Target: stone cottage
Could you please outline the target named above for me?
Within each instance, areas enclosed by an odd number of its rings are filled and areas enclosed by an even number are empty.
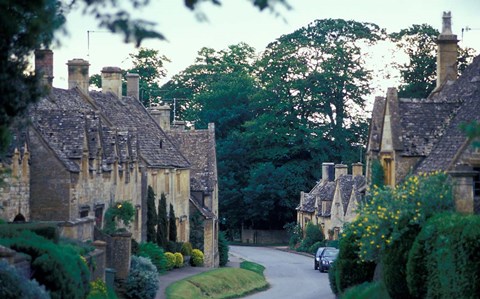
[[[352,164],[352,174],[348,174],[347,165],[330,163],[322,163],[322,178],[309,193],[301,192],[300,203],[297,208],[297,222],[305,232],[306,225],[310,222],[321,227],[326,238],[331,239],[337,239],[344,223],[352,221],[355,217],[358,204],[363,198],[366,188],[366,182],[363,173],[363,165],[359,163]]]
[[[178,241],[189,241],[190,164],[138,100],[138,76],[128,75],[128,96],[121,97],[121,69],[112,67],[102,69],[102,82],[104,87],[102,92],[89,92],[88,62],[79,58],[67,62],[69,73],[69,90],[63,90],[48,85],[49,94],[30,107],[28,113],[29,123],[23,129],[28,150],[26,156],[30,158],[29,213],[25,211],[27,220],[54,221],[64,222],[64,235],[83,240],[93,239],[93,224],[102,227],[104,214],[107,208],[119,201],[129,200],[137,211],[131,229],[133,236],[137,241],[145,240],[146,204],[147,186],[152,186],[156,194],[166,193],[168,204],[173,203],[176,215],[184,224],[179,226]],[[36,69],[44,74],[47,84],[51,83],[53,54],[49,49],[36,52]]]
[[[157,105],[149,108],[150,113],[176,146],[186,157],[191,164],[190,171],[190,215],[200,214],[203,219],[203,246],[205,261],[205,265],[209,267],[215,267],[219,265],[218,246],[218,184],[216,154],[215,127],[213,123],[208,124],[208,129],[199,129],[191,128],[186,130],[185,121],[175,121],[172,125],[170,122],[170,107],[167,105]]]
[[[461,130],[461,125],[474,121],[480,121],[480,57],[476,57],[471,64],[457,80],[457,36],[451,32],[451,13],[444,13],[442,33],[438,36],[437,71],[437,87],[426,99],[411,99],[399,98],[396,89],[390,87],[385,98],[376,97],[373,109],[367,151],[367,176],[371,176],[370,169],[373,160],[378,159],[383,166],[386,185],[394,186],[403,180],[410,173],[423,173],[439,170],[448,172],[456,181],[454,194],[458,211],[470,213],[479,211],[480,185],[480,155],[477,150],[471,146],[471,142]]]

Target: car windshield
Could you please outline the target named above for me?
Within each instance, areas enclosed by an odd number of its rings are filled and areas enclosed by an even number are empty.
[[[319,247],[321,248],[318,248],[316,255],[318,258],[320,256],[325,248],[323,247]]]
[[[338,256],[339,250],[325,250],[323,254],[324,257],[334,258]]]

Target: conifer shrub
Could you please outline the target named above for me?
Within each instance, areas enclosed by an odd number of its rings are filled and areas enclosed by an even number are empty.
[[[200,267],[204,265],[204,256],[203,252],[198,249],[193,249],[192,252],[191,260],[190,261],[192,266],[196,267]]]
[[[219,264],[220,266],[224,266],[228,263],[228,259],[229,249],[228,243],[224,232],[219,232],[218,237],[218,244],[219,260]]]
[[[189,242],[184,242],[182,245],[181,250],[182,251],[180,251],[183,256],[191,256],[192,254],[192,244]]]
[[[165,256],[164,250],[157,245],[157,244],[149,242],[143,242],[145,243],[140,243],[138,249],[138,256],[149,258],[153,264],[157,269],[158,272],[161,273],[165,272],[167,269],[167,260]]]
[[[34,232],[36,234],[52,241],[57,244],[59,240],[59,232],[58,228],[55,224],[39,223],[6,223],[0,225],[0,237],[6,237],[4,238],[18,236],[22,231],[26,230]]]
[[[166,252],[165,255],[167,262],[166,266],[166,270],[168,271],[172,270],[175,266],[176,262],[176,258],[175,255],[171,252]]]
[[[19,274],[15,267],[10,266],[6,261],[0,261],[0,298],[5,299],[29,298],[42,299],[50,299],[50,296],[46,290],[44,286],[40,286],[36,280],[30,280],[26,279]]]
[[[131,262],[131,266],[129,274],[125,283],[125,293],[128,298],[133,299],[151,299],[155,298],[158,288],[159,288],[158,275],[156,268],[152,263],[150,259],[144,257],[132,256]]]
[[[441,213],[431,218],[422,229],[418,235],[409,253],[407,265],[407,285],[414,298],[480,298],[480,285],[477,280],[480,275],[480,232],[480,215],[463,215],[452,213]]]
[[[30,255],[32,259],[31,262],[33,278],[46,287],[53,299],[61,298],[84,299],[89,292],[89,280],[90,274],[87,265],[86,260],[82,257],[70,247],[58,245],[48,240],[29,231],[23,231],[16,237],[5,239],[0,239],[0,244],[16,251]]]
[[[148,188],[147,197],[147,221],[146,225],[147,229],[147,242],[149,242],[156,243],[156,239],[157,235],[156,228],[158,221],[157,217],[157,213],[155,203],[155,194],[153,189],[149,184]]]
[[[177,252],[175,254],[174,252],[175,260],[175,268],[179,268],[183,267],[184,261],[183,255],[181,253]]]

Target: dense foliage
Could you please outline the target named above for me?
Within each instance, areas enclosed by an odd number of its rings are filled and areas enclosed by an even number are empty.
[[[15,268],[11,266],[5,261],[0,261],[0,298],[5,299],[31,298],[42,299],[50,299],[50,296],[43,286],[40,286],[36,280],[28,280],[21,276]]]
[[[57,225],[44,223],[35,223],[26,223],[0,224],[0,237],[4,237],[4,238],[16,236],[25,230],[31,231],[38,235],[43,237],[56,243],[59,241],[59,233]]]
[[[173,206],[174,205],[170,204],[169,215],[169,221],[168,240],[172,242],[176,242],[177,236],[176,218]]]
[[[407,277],[408,287],[413,298],[478,298],[480,294],[480,286],[476,278],[480,277],[480,231],[480,217],[476,215],[464,215],[449,213],[441,213],[432,218],[426,223],[417,237],[409,253],[407,267]]]
[[[128,298],[133,299],[151,299],[155,298],[157,291],[159,287],[158,274],[155,267],[150,260],[150,259],[143,257],[132,256],[131,261],[131,265],[129,274],[125,283],[125,292]]]
[[[167,248],[168,236],[167,237],[168,227],[167,208],[166,197],[164,193],[161,193],[161,194],[158,206],[157,221],[158,219],[157,228],[157,235],[156,239],[158,246],[159,246],[165,249]]]
[[[301,242],[300,245],[296,250],[301,251],[310,252],[310,249],[315,243],[324,241],[324,236],[322,230],[319,225],[315,225],[311,222],[309,222],[306,227],[305,230],[305,236]],[[319,245],[317,248],[320,247]]]
[[[176,252],[175,254],[174,252],[175,260],[175,268],[179,268],[183,267],[184,263],[184,259],[182,253],[178,252]]]
[[[190,216],[190,242],[192,247],[202,250],[204,249],[204,218],[200,211],[196,210]]]
[[[193,249],[192,252],[192,254],[190,262],[192,266],[197,267],[203,266],[204,262],[204,256],[203,252],[198,249]]]
[[[18,236],[11,238],[0,238],[0,244],[16,251],[30,255],[32,259],[31,264],[32,268],[33,278],[46,287],[53,299],[62,298],[82,299],[86,297],[89,292],[89,280],[90,274],[87,265],[86,260],[81,258],[71,247],[58,245],[29,231],[23,231]]]
[[[218,244],[219,260],[219,264],[221,267],[226,265],[228,263],[228,259],[229,247],[228,242],[225,236],[225,233],[221,231],[218,235]]]
[[[184,256],[191,256],[193,248],[192,249],[192,244],[189,242],[184,242],[182,245],[181,250],[181,254]]]
[[[147,242],[151,242],[156,243],[156,239],[157,235],[156,228],[158,221],[157,217],[157,213],[155,203],[155,194],[153,188],[150,186],[148,186],[147,203],[147,224],[146,222],[147,230]]]
[[[176,262],[176,258],[174,254],[171,252],[165,252],[165,257],[167,262],[166,265],[166,270],[168,271],[172,270],[175,266]]]
[[[157,245],[157,244],[149,242],[145,242],[147,243],[141,243],[139,244],[138,253],[137,251],[138,256],[145,257],[149,258],[153,264],[157,269],[158,273],[162,273],[166,271],[167,267],[167,261],[165,255],[164,250]]]
[[[135,210],[132,204],[128,201],[121,201],[123,202],[118,202],[112,206],[108,208],[105,214],[105,220],[104,231],[109,234],[116,233],[114,232],[125,230],[129,227],[130,222],[134,219]],[[117,228],[117,222],[120,222],[122,224],[122,228]]]

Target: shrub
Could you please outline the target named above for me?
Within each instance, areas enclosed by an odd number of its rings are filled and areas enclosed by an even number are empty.
[[[418,298],[480,298],[480,285],[477,280],[480,275],[480,229],[480,215],[470,215],[466,216],[452,213],[442,213],[431,218],[422,229],[418,235],[410,251],[407,264],[407,282],[411,293]]]
[[[170,204],[169,215],[169,224],[168,222],[169,228],[169,233],[168,240],[176,243],[177,237],[176,218],[174,209],[172,204]]]
[[[324,240],[324,236],[322,231],[320,227],[316,225],[311,222],[309,222],[306,227],[305,237],[302,241],[300,247],[296,250],[307,252],[314,243],[323,241]]]
[[[105,213],[105,222],[104,231],[108,234],[114,233],[119,230],[117,227],[117,221],[121,221],[125,227],[128,227],[130,223],[134,218],[135,210],[132,204],[128,201],[121,201],[123,202],[118,202],[113,206],[109,207]]]
[[[331,266],[328,272],[329,284],[330,287],[332,291],[335,295],[339,295],[339,291],[337,287],[336,278],[336,266],[335,268],[336,262],[334,262]]]
[[[172,270],[175,266],[176,262],[176,259],[174,254],[170,252],[166,252],[165,255],[167,262],[166,266],[166,270],[168,271]]]
[[[181,253],[177,252],[175,254],[174,252],[175,260],[175,268],[179,268],[183,267],[184,262],[183,255]]]
[[[408,289],[406,278],[406,267],[408,259],[408,254],[419,231],[419,229],[410,228],[402,237],[386,248],[382,256],[382,271],[384,286],[392,299],[413,298]]]
[[[29,280],[24,278],[20,276],[16,269],[4,261],[0,261],[0,298],[5,299],[29,298],[44,299],[49,299],[50,297],[44,286],[40,286],[35,280]]]
[[[390,299],[389,295],[384,285],[380,280],[375,282],[366,282],[359,285],[353,287],[347,290],[342,297],[342,299]],[[403,298],[409,298],[408,296]]]
[[[361,260],[357,254],[359,247],[357,244],[357,237],[352,230],[352,226],[346,225],[343,236],[339,243],[340,252],[334,264],[335,280],[336,288],[340,294],[348,288],[361,283],[372,281],[375,269],[375,263],[367,261]]]
[[[147,197],[147,221],[146,225],[147,229],[147,242],[157,243],[156,242],[156,228],[158,221],[157,217],[157,213],[155,203],[155,194],[153,189],[149,184],[148,188]]]
[[[190,262],[191,260],[191,265],[195,267],[199,266],[203,266],[204,262],[204,256],[203,252],[198,249],[193,249],[192,252],[192,256]]]
[[[181,254],[184,256],[191,256],[192,254],[192,246],[190,242],[186,242],[182,244],[181,250]]]
[[[285,225],[284,224],[284,228],[290,236],[289,243],[289,247],[290,249],[294,249],[299,242],[301,241],[303,234],[302,229],[300,225],[295,223],[296,222],[292,222]]]
[[[97,280],[90,282],[91,291],[90,292],[87,298],[88,299],[107,299],[108,297],[107,287],[105,282],[101,279],[97,279]]]
[[[139,245],[139,244],[136,240],[132,238],[131,241],[131,255],[138,255]]]
[[[157,227],[157,234],[156,238],[158,246],[162,247],[164,249],[168,248],[167,247],[167,241],[168,241],[167,237],[168,223],[167,212],[166,201],[166,197],[164,193],[161,193],[160,199],[158,204],[158,208],[157,219],[158,220]]]
[[[131,262],[131,266],[129,274],[125,283],[125,293],[128,298],[135,299],[148,299],[155,298],[159,285],[158,278],[158,274],[155,267],[150,260],[150,259],[142,257],[132,256]]]
[[[181,250],[183,243],[181,242],[177,242],[169,241],[167,242],[166,251],[168,251],[173,253],[177,252],[181,252]]]
[[[218,237],[218,243],[219,261],[219,265],[221,266],[225,266],[228,262],[229,247],[224,232],[219,232]]]
[[[325,242],[323,241],[319,241],[317,242],[316,242],[311,246],[310,247],[308,250],[309,253],[314,254],[317,252],[318,248],[323,247],[325,247]]]
[[[0,237],[5,237],[5,238],[17,236],[23,231],[26,230],[34,232],[36,234],[52,241],[57,244],[59,240],[59,233],[58,228],[55,224],[37,223],[12,223],[10,224],[0,224]]]
[[[46,287],[50,292],[51,297],[55,299],[58,298],[85,298],[89,291],[89,278],[90,274],[85,260],[80,257],[71,247],[58,245],[29,231],[23,231],[19,236],[7,239],[0,239],[0,244],[11,248],[14,250],[25,253],[31,256],[32,260],[31,267],[32,265],[33,278]]]
[[[140,243],[139,246],[138,251],[138,255],[142,257],[146,257],[150,259],[153,264],[156,267],[158,272],[161,273],[165,272],[167,269],[167,260],[164,253],[163,249],[158,246],[157,244],[149,242],[145,242],[147,243]]]

